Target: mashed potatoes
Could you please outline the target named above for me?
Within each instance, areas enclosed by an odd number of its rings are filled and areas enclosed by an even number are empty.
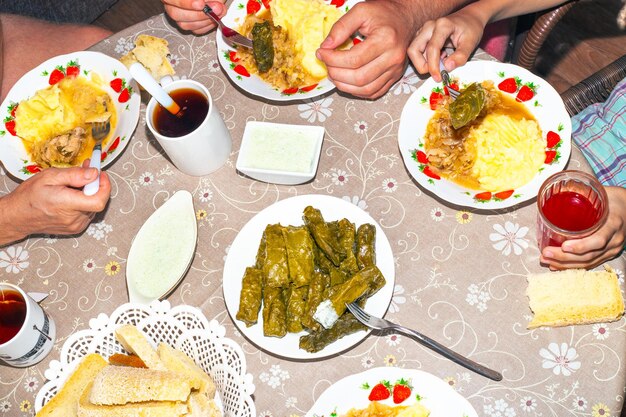
[[[289,89],[314,85],[327,76],[327,70],[324,64],[316,58],[315,53],[335,22],[343,15],[342,11],[336,7],[319,0],[272,0],[269,14],[266,9],[254,14],[247,15],[243,23],[239,28],[240,32],[251,38],[251,33],[255,23],[270,22],[272,27],[272,42],[274,50],[273,66],[266,72],[259,72],[251,50],[244,48],[238,48],[238,54],[241,59],[240,63],[248,70],[281,91]]]
[[[538,124],[533,120],[517,120],[508,115],[502,114],[489,114],[483,120],[481,124],[470,132],[468,140],[475,141],[476,151],[476,159],[472,169],[473,176],[477,178],[482,188],[487,191],[499,191],[517,188],[531,181],[542,165],[545,157],[545,147]]]
[[[444,103],[438,107],[428,123],[425,136],[425,148],[429,163],[440,175],[466,188],[495,192],[514,189],[524,185],[532,180],[544,163],[546,144],[537,121],[524,105],[504,95],[496,89],[491,81],[485,81],[481,84],[485,90],[485,104],[477,118],[465,126],[455,130],[452,126],[449,105],[450,101],[447,95]]]
[[[352,409],[342,417],[427,417],[430,415],[430,411],[425,407],[418,403],[411,406],[390,406],[374,401],[369,404],[367,408],[361,409]]]
[[[334,23],[342,16],[342,12],[336,7],[325,3],[321,0],[273,0],[271,4],[271,12],[274,25],[279,26],[285,29],[294,43],[294,49],[296,60],[301,62],[304,69],[313,77],[321,79],[327,75],[326,67],[314,54],[328,34]]]
[[[100,88],[101,83],[97,76],[90,80],[83,76],[65,78],[56,84],[36,92],[32,97],[19,103],[15,116],[16,133],[24,142],[33,160],[43,167],[76,165],[86,158],[94,144],[89,123],[110,119],[113,132],[116,120],[114,104],[108,94]]]

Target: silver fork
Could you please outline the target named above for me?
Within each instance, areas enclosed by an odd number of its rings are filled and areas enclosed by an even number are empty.
[[[443,84],[447,87],[449,94],[453,100],[457,99],[460,93],[460,92],[450,87],[450,76],[446,69],[445,68],[441,59],[440,62],[440,71],[442,78]]]
[[[92,136],[96,142],[92,152],[89,166],[96,168],[100,171],[101,169],[101,162],[102,142],[108,135],[110,131],[110,119],[105,122],[93,122],[91,126]],[[100,176],[98,175],[96,179],[84,186],[83,191],[85,195],[90,196],[96,194],[99,189],[99,182]]]
[[[234,45],[239,45],[251,49],[252,47],[252,40],[244,36],[238,32],[224,25],[220,18],[216,15],[208,5],[204,5],[203,12],[213,20],[217,24],[220,29],[225,41],[229,46],[234,47]]]
[[[488,378],[497,381],[501,381],[503,377],[500,373],[490,369],[471,360],[455,352],[424,335],[416,331],[396,324],[384,319],[372,316],[366,312],[355,303],[346,304],[349,311],[363,324],[373,329],[380,330],[393,330],[410,336],[414,338],[420,343],[439,353],[452,361]]]

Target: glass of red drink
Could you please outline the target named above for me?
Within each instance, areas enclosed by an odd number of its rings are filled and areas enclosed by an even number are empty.
[[[537,226],[537,238],[540,251],[547,246],[553,246],[560,247],[565,240],[581,238],[590,235],[600,228],[606,221],[608,214],[608,198],[605,190],[595,177],[584,172],[572,170],[566,170],[553,175],[546,180],[540,188],[537,200],[538,209]]]

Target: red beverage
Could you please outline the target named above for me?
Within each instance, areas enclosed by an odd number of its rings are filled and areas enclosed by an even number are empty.
[[[552,176],[545,181],[540,190],[537,201],[538,209],[538,229],[537,236],[540,250],[547,246],[554,246],[559,247],[565,240],[581,238],[589,235],[596,231],[606,220],[608,212],[607,208],[608,200],[604,189],[595,178],[588,174],[577,171],[563,171]]]
[[[0,344],[3,344],[11,340],[20,330],[26,318],[26,303],[21,294],[17,291],[4,289],[6,290],[0,290]]]

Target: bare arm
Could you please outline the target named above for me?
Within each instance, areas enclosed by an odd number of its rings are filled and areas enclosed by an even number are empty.
[[[407,64],[406,50],[413,37],[425,21],[445,15],[468,3],[468,0],[368,0],[357,4],[351,9],[335,24],[317,52],[317,57],[327,65],[329,77],[340,90],[363,98],[375,98],[384,94],[403,74]],[[349,50],[336,49],[358,31],[366,39]]]
[[[450,56],[445,58],[444,65],[448,71],[465,64],[483,36],[484,28],[488,23],[519,15],[525,14],[557,5],[563,3],[563,0],[479,0],[445,17],[425,22],[416,35],[408,49],[408,55],[419,73],[429,72],[436,81],[440,81],[439,63],[442,49],[446,46],[453,46],[455,50]]]

